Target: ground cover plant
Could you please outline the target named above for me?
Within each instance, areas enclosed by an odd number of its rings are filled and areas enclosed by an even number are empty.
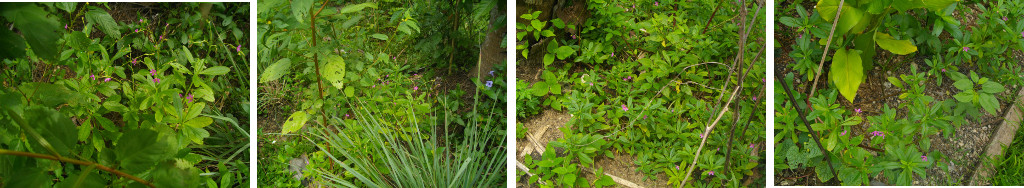
[[[765,66],[763,33],[765,12],[763,4],[753,1],[644,1],[588,0],[584,1],[517,2],[516,28],[517,84],[517,184],[526,187],[613,187],[617,186],[678,187],[756,187],[764,184],[764,136],[764,81]]]
[[[982,152],[996,126],[1002,122],[1006,109],[1017,93],[1022,79],[1021,51],[1024,47],[1024,20],[1020,20],[1022,3],[1009,1],[888,1],[819,0],[815,1],[776,1],[782,26],[776,29],[775,128],[775,178],[778,185],[965,185],[982,162]]]
[[[248,57],[248,3],[2,3],[0,7],[0,62],[0,169],[0,187],[230,187],[248,187],[248,157]]]
[[[276,187],[323,186],[342,187],[497,187],[505,184],[505,110],[506,100],[504,55],[504,2],[496,1],[368,1],[345,3],[330,1],[296,0],[260,2],[258,13],[259,87],[258,185]]]

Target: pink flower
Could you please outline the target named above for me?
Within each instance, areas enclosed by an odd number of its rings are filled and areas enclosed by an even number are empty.
[[[966,52],[971,48],[965,46],[964,48],[963,46],[963,51]]]
[[[346,118],[350,116],[349,114],[345,114],[345,116]]]
[[[714,175],[714,171],[712,171],[714,170],[710,171],[709,170],[708,175]]]
[[[159,78],[155,78],[153,79],[154,83],[159,83],[160,81],[160,79]]]
[[[944,68],[940,70],[942,71],[940,72],[946,72],[946,69]]]
[[[95,80],[96,79],[94,74],[93,74],[89,76],[91,77],[90,78],[93,80]]]
[[[139,22],[142,23],[143,21],[143,19],[140,19]]]
[[[414,86],[413,90],[414,88],[414,91],[418,90],[418,86]]]
[[[677,165],[675,166],[676,170],[679,170],[679,166]]]
[[[928,161],[927,158],[927,156],[923,155],[922,154],[921,159],[924,161]]]
[[[621,108],[624,110],[622,111],[628,111],[628,110],[627,106],[623,104],[622,106],[621,104]]]
[[[112,79],[108,77],[109,78],[105,78],[104,81],[104,82],[108,82]]]
[[[873,136],[880,136],[884,139],[885,134],[883,133],[885,132],[876,131],[874,131],[870,133]]]
[[[68,25],[66,23],[65,28],[66,29],[68,29]]]
[[[162,35],[158,38],[161,40],[163,40],[164,36]]]
[[[1008,18],[1005,16],[1003,16],[1003,20],[1006,21],[1008,21]]]
[[[705,135],[703,133],[699,135],[701,137],[699,138],[703,138],[701,139],[705,138]]]
[[[137,58],[133,58],[131,63],[134,65],[138,64],[137,63]]]
[[[758,99],[758,97],[753,97],[753,101],[755,101],[755,103]]]
[[[242,51],[241,50],[240,46],[241,48],[241,45],[239,44],[236,49],[237,49],[238,52]]]
[[[659,3],[656,1],[654,5],[657,6],[659,6]]]
[[[647,115],[644,115],[643,119],[647,119]]]
[[[854,110],[856,111],[855,112],[859,114],[860,113],[863,111],[859,108],[858,108]]]
[[[840,135],[840,136],[844,136],[845,135],[847,131],[845,129]]]
[[[611,54],[611,57],[615,57],[615,55],[613,51]]]
[[[151,69],[150,71],[151,75],[155,76],[156,72],[156,70],[155,69]]]
[[[139,33],[139,29],[135,29],[136,34],[138,31]]]
[[[749,148],[754,148],[755,145],[752,143],[749,145]]]
[[[191,103],[193,100],[193,94],[190,93],[187,98],[187,100]]]

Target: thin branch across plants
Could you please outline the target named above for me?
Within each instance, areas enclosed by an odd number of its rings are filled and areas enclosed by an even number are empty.
[[[135,181],[143,184],[149,187],[156,187],[147,181],[132,175],[101,165],[97,163],[66,158],[59,157],[51,155],[40,154],[27,152],[15,151],[3,149],[0,149],[0,155],[8,155],[29,157],[36,158],[45,159],[76,164],[86,166],[94,166],[98,169],[106,171],[116,175],[124,177]]]

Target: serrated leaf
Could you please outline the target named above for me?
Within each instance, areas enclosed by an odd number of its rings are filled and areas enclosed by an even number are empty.
[[[69,13],[71,13],[75,11],[77,7],[77,2],[58,2],[54,4],[60,9],[65,11]]]
[[[331,55],[324,58],[326,63],[323,70],[322,74],[325,79],[337,89],[343,89],[344,83],[344,77],[346,73],[346,65],[343,58],[335,55]]]
[[[831,79],[845,99],[851,102],[853,102],[856,96],[859,85],[863,82],[864,78],[863,66],[861,65],[860,52],[859,50],[854,50],[838,49],[833,57],[833,62],[830,69],[830,75]]]
[[[268,67],[264,69],[259,82],[262,83],[273,81],[278,79],[288,72],[291,65],[291,62],[289,58],[284,58],[279,60],[275,63]]]
[[[282,128],[282,134],[286,134],[297,131],[303,127],[307,120],[307,114],[303,111],[296,111],[291,115],[283,125]]]
[[[0,60],[7,59],[11,59],[21,57],[25,55],[26,43],[24,39],[19,35],[8,29],[0,29]]]
[[[122,35],[119,30],[120,28],[116,21],[112,18],[110,14],[105,11],[99,10],[92,10],[86,13],[86,19],[91,23],[98,25],[99,29],[110,37],[114,38],[118,38]]]
[[[117,161],[119,161],[121,167],[126,169],[130,172],[137,173],[148,169],[158,162],[168,158],[175,153],[169,151],[170,146],[166,141],[158,140],[161,136],[157,132],[146,129],[137,129],[125,132],[113,148]]]
[[[291,8],[293,15],[298,22],[299,20],[299,23],[304,23],[305,19],[310,17],[309,16],[309,12],[312,6],[313,0],[292,0],[291,3]]]
[[[7,20],[13,22],[15,27],[22,31],[32,31],[30,32],[22,32],[24,38],[28,45],[37,56],[51,60],[56,60],[58,56],[57,47],[57,40],[60,38],[58,32],[61,28],[53,17],[47,17],[47,11],[33,4],[24,3],[22,4],[9,4],[5,11],[0,12]]]
[[[199,73],[199,74],[212,75],[223,75],[229,72],[231,70],[230,69],[224,66],[214,66],[216,67],[211,67],[204,70]]]
[[[891,52],[895,54],[902,55],[906,55],[917,51],[917,47],[913,45],[913,43],[908,40],[897,40],[891,36],[885,33],[875,32],[875,42],[882,48]]]
[[[87,49],[88,46],[91,45],[92,41],[85,33],[79,31],[71,32],[68,36],[68,45],[77,50],[83,51],[83,50]]]

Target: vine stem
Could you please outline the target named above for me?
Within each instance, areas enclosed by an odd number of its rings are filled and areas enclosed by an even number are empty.
[[[150,183],[150,182],[123,172],[105,166],[97,163],[66,158],[57,157],[57,156],[25,152],[8,150],[4,149],[0,149],[0,155],[8,155],[30,157],[34,158],[47,159],[56,161],[65,162],[86,166],[93,166],[98,169],[106,171],[122,177],[128,178],[135,181],[143,184],[149,187],[156,187]]]
[[[825,59],[829,53],[829,49],[831,44],[835,29],[841,14],[843,4],[845,0],[840,0],[839,5],[837,9],[835,17],[833,17],[833,22],[832,27],[830,30],[829,36],[825,46],[825,50],[824,51],[818,67],[816,76],[812,85],[812,88],[808,96],[813,96],[813,94],[816,90],[817,83],[822,72],[823,66]],[[807,101],[808,105],[811,102]]]

